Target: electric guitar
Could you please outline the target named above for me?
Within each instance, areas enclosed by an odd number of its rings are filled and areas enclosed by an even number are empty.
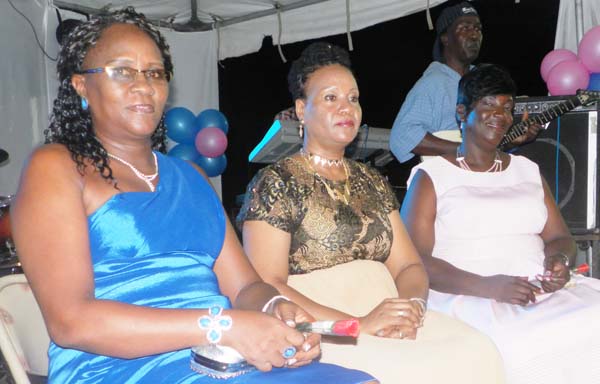
[[[600,91],[578,90],[575,95],[571,96],[565,101],[558,104],[528,119],[512,125],[504,136],[499,145],[501,151],[506,145],[525,133],[530,126],[536,123],[543,126],[547,123],[572,110],[579,106],[585,106],[600,101]],[[452,130],[438,131],[431,134],[437,137],[449,141],[462,142],[461,132],[458,130]],[[423,161],[436,156],[421,156],[421,160]]]
[[[526,133],[529,126],[536,123],[540,124],[542,126],[560,116],[563,114],[572,110],[579,106],[585,106],[597,102],[600,98],[600,92],[598,91],[578,90],[575,95],[571,96],[565,101],[552,107],[541,113],[511,126],[499,145],[500,149],[520,136]]]

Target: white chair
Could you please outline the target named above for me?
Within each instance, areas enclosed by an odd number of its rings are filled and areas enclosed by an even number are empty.
[[[16,384],[30,384],[29,374],[43,376],[47,375],[48,364],[47,351],[50,340],[39,308],[24,274],[15,274],[0,277],[0,349],[12,376]]]

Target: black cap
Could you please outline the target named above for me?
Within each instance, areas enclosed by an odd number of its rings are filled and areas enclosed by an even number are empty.
[[[476,9],[468,2],[462,2],[460,4],[445,8],[437,19],[435,27],[436,31],[436,37],[433,48],[433,59],[436,61],[443,61],[440,37],[454,21],[460,17],[469,15],[478,16]]]
[[[9,157],[9,153],[2,149],[0,149],[0,163],[2,163],[8,159]]]

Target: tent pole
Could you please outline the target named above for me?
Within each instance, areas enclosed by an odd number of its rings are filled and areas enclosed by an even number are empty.
[[[277,14],[278,10],[275,6],[274,8],[262,11],[253,12],[246,15],[241,16],[232,18],[217,22],[219,25],[219,27],[223,27],[247,21],[256,19],[262,17]],[[331,0],[306,0],[302,1],[298,1],[294,3],[279,6],[279,12],[283,12],[328,1]]]
[[[278,12],[283,12],[331,0],[304,0],[285,5],[280,5],[279,8],[275,7],[266,10],[254,12],[241,16],[227,19],[223,19],[214,23],[199,23],[185,29],[188,31],[208,31],[214,29],[218,26],[220,28],[239,23],[259,18],[276,14]],[[53,3],[56,7],[67,10],[88,15],[100,13],[101,9],[97,9],[60,0],[54,0]],[[166,27],[172,26],[177,31],[179,26],[186,27],[186,23],[177,23],[177,24],[151,19],[150,21],[155,25]],[[192,18],[195,16],[192,13]]]
[[[66,10],[81,14],[88,15],[96,14],[100,12],[100,9],[94,8],[66,2],[59,0],[55,0],[52,2],[55,7]]]
[[[575,16],[576,34],[576,38],[578,44],[581,40],[583,36],[583,7],[582,0],[574,0],[575,4]]]

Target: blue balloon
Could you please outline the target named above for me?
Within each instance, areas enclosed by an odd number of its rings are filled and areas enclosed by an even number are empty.
[[[206,173],[210,177],[214,177],[219,175],[223,173],[227,166],[227,159],[224,153],[217,157],[207,157],[200,155],[199,156],[196,162]]]
[[[176,142],[181,143],[194,145],[196,135],[200,129],[196,124],[196,117],[191,111],[186,108],[180,107],[176,107],[168,110],[165,116],[165,124],[167,128],[167,132],[166,133],[168,137]]]
[[[591,73],[590,76],[590,80],[587,89],[593,91],[600,91],[600,73]]]
[[[206,127],[216,127],[223,131],[226,135],[229,129],[228,122],[224,115],[220,111],[213,109],[206,109],[199,114],[196,120],[196,125],[199,131],[200,130]]]
[[[168,155],[170,156],[197,163],[199,156],[201,156],[197,151],[194,145],[184,144],[178,144],[168,151]]]

